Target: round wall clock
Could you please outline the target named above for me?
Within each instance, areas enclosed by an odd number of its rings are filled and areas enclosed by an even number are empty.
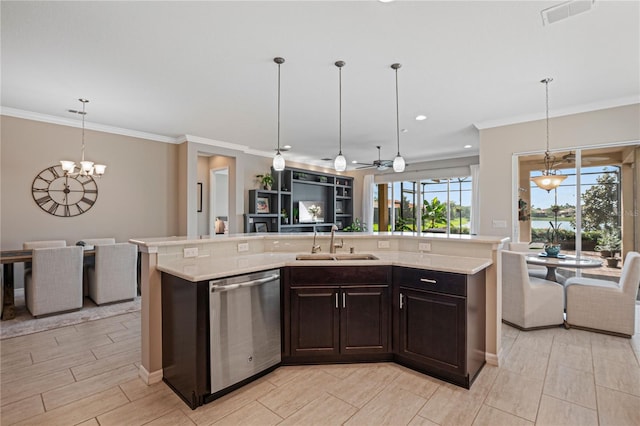
[[[41,171],[35,178],[32,185],[32,195],[37,205],[46,212],[55,216],[64,217],[70,217],[79,215],[89,210],[96,202],[98,195],[98,191],[97,184],[92,176],[66,176],[60,165],[56,165],[47,168]]]

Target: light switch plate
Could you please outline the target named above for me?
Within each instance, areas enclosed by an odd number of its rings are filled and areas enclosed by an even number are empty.
[[[418,246],[419,251],[431,251],[431,243],[419,243],[419,248]]]
[[[388,241],[378,241],[378,247],[379,249],[386,248],[390,248],[390,242]]]
[[[238,243],[237,248],[238,252],[245,252],[249,251],[249,243],[247,242],[243,243]]]
[[[183,248],[184,258],[188,258],[197,257],[198,255],[198,248],[197,247],[193,247],[193,248]]]
[[[493,220],[492,225],[493,223],[493,228],[505,228],[507,227],[507,223],[506,220]]]

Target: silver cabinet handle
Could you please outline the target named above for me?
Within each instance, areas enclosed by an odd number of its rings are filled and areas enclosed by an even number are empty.
[[[423,282],[432,284],[436,284],[437,282],[436,280],[424,278],[421,278],[420,281]]]
[[[346,295],[343,291],[342,296],[343,308],[346,308]]]
[[[404,294],[400,293],[399,298],[400,309],[403,309],[403,295]]]
[[[335,297],[335,304],[336,306],[334,307],[339,308],[338,292],[336,292]]]

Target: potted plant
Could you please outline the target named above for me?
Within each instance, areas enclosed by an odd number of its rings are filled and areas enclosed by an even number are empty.
[[[343,228],[342,231],[349,232],[365,232],[367,227],[365,223],[361,222],[358,218],[355,218],[353,222],[348,226]]]
[[[286,209],[283,208],[281,211],[281,216],[282,224],[288,224],[288,214],[286,210]]]
[[[296,207],[294,207],[293,210],[293,222],[297,224],[299,220],[299,209]]]
[[[617,232],[613,230],[605,230],[602,235],[598,240],[598,245],[594,248],[601,253],[601,256],[605,258],[607,262],[607,266],[613,268],[617,267],[620,260],[616,255],[621,249],[621,240]]]
[[[559,241],[559,229],[562,224],[555,224],[550,221],[550,227],[547,231],[547,240],[544,247],[547,256],[552,257],[557,257],[560,251],[561,247]]]
[[[273,178],[270,173],[265,173],[267,174],[262,174],[256,175],[256,177],[259,183],[263,188],[265,190],[270,190],[273,183]]]

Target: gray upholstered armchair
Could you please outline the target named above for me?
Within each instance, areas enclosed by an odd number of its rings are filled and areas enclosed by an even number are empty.
[[[564,321],[564,287],[560,284],[540,278],[530,276],[528,270],[525,259],[521,252],[507,251],[502,250],[502,317],[504,322],[524,330],[562,325]]]
[[[32,268],[25,273],[25,299],[27,308],[34,317],[55,313],[81,309],[83,305],[82,284],[82,276],[83,254],[82,247],[70,247],[33,249]]]
[[[137,246],[129,243],[117,243],[119,244],[95,245],[95,264],[88,267],[89,297],[98,305],[114,302],[134,299],[137,294]]]
[[[567,301],[567,323],[571,326],[586,328],[629,337],[635,333],[636,300],[640,283],[640,254],[636,252],[629,252],[625,259],[621,276],[618,283],[611,281],[578,277],[568,279],[565,284]]]

